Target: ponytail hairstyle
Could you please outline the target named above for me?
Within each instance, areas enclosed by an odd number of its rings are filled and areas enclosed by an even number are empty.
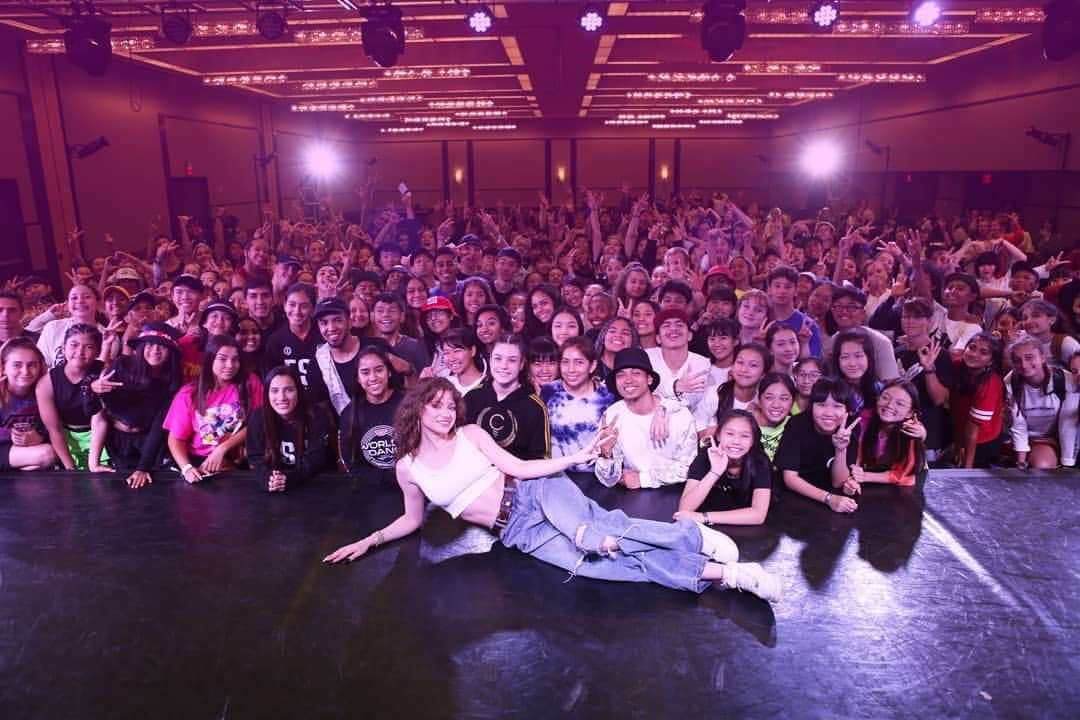
[[[59,365],[66,364],[66,356],[63,349],[69,339],[77,335],[88,335],[100,353],[103,340],[102,335],[99,329],[93,325],[86,323],[74,323],[68,327],[63,337],[60,349]]]
[[[361,439],[358,430],[362,425],[365,411],[368,405],[365,391],[357,381],[353,390],[350,403],[343,411],[341,426],[346,426],[346,418],[351,424],[352,432],[347,435],[341,433],[340,442],[341,458],[347,461],[354,460],[359,456],[360,444]],[[360,360],[365,357],[373,356],[378,358],[386,368],[388,375],[388,386],[394,393],[404,388],[404,377],[395,370],[391,362],[389,354],[385,349],[377,345],[367,345],[362,348],[356,357],[358,369]]]
[[[733,364],[740,354],[747,351],[757,353],[763,362],[762,379],[763,381],[773,363],[772,353],[763,345],[754,342],[738,345],[733,354]],[[735,379],[729,375],[729,379],[717,388],[718,399],[717,414],[718,419],[734,407]],[[760,380],[757,388],[761,387]]]
[[[208,339],[200,373],[195,383],[195,391],[194,395],[196,411],[205,415],[207,398],[214,389],[216,384],[216,379],[213,373],[213,365],[216,355],[222,348],[229,347],[236,349],[238,358],[242,357],[242,352],[237,341],[234,337],[225,335],[214,335]],[[240,363],[236,378],[232,382],[237,388],[239,404],[246,418],[250,416],[250,400],[247,387],[249,375]]]
[[[750,424],[752,435],[752,444],[745,456],[738,463],[742,472],[736,477],[731,477],[726,470],[720,481],[726,484],[730,483],[735,498],[740,505],[749,506],[752,500],[752,490],[755,484],[754,480],[759,477],[768,477],[771,472],[771,465],[762,445],[760,428],[754,417],[749,411],[738,409],[730,409],[719,415],[714,437],[719,435],[723,427],[731,420],[741,418]]]
[[[508,333],[498,337],[492,347],[492,353],[494,353],[494,348],[499,345],[511,345],[517,348],[522,358],[522,368],[518,377],[519,383],[523,386],[531,387],[530,365],[528,347],[522,335],[513,333]]]
[[[297,390],[297,404],[293,417],[297,429],[295,445],[295,457],[300,458],[303,453],[305,432],[313,423],[313,409],[310,403],[308,393],[304,392],[301,378],[295,366],[280,365],[271,369],[265,376],[263,385],[262,428],[252,428],[255,432],[262,430],[265,437],[264,460],[271,469],[281,471],[284,466],[281,450],[281,440],[279,430],[279,422],[286,422],[284,418],[279,421],[277,412],[272,408],[270,401],[270,384],[275,377],[284,376],[291,378]]]

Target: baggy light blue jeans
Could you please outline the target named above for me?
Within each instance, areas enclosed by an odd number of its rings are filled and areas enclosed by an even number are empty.
[[[585,496],[568,477],[561,475],[519,482],[510,517],[500,536],[502,543],[576,575],[612,581],[651,582],[677,589],[701,593],[712,583],[700,577],[709,558],[702,554],[702,535],[695,523],[689,520],[666,523],[629,517],[620,510],[607,510]],[[609,554],[600,550],[606,536],[617,539],[619,550]],[[585,529],[580,548],[575,539],[582,525]]]

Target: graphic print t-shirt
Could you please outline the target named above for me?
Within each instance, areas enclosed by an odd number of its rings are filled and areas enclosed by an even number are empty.
[[[197,413],[194,398],[195,386],[190,384],[183,387],[173,401],[162,426],[175,437],[187,442],[194,453],[200,456],[206,456],[221,443],[243,428],[247,419],[239,400],[239,394],[235,385],[208,394],[205,413]],[[252,374],[247,381],[248,402],[252,410],[262,404],[262,383]]]

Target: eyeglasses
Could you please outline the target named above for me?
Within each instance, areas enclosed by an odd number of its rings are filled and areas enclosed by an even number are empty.
[[[848,312],[856,312],[862,309],[862,306],[853,304],[835,304],[831,306],[833,311]]]
[[[823,377],[823,373],[811,371],[805,372],[798,372],[796,375],[797,378],[803,380],[815,380]]]

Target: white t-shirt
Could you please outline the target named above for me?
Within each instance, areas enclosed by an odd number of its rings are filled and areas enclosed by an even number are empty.
[[[689,467],[697,453],[697,432],[690,412],[680,407],[669,409],[669,432],[667,440],[657,445],[649,438],[653,414],[640,415],[631,411],[624,401],[620,400],[608,408],[604,413],[602,422],[615,424],[619,434],[611,458],[598,458],[593,469],[599,481],[610,488],[618,483],[624,469],[638,470],[642,488],[653,488],[685,481]]]

